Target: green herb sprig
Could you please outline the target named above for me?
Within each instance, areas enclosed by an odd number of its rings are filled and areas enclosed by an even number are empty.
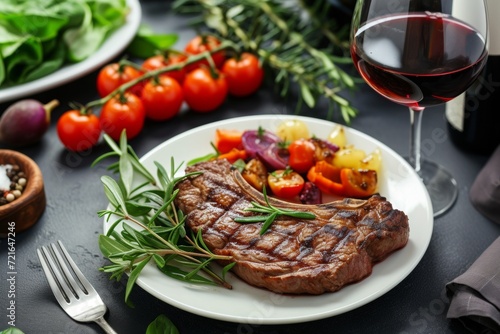
[[[235,223],[236,222],[245,224],[263,222],[260,233],[261,236],[269,229],[272,224],[277,218],[281,216],[285,216],[302,219],[316,219],[315,215],[309,212],[297,211],[293,210],[281,209],[274,206],[270,204],[266,191],[265,186],[263,189],[263,193],[266,205],[261,204],[256,202],[251,202],[252,206],[244,210],[246,211],[265,214],[266,215],[260,215],[244,217],[238,217],[234,218]]]
[[[176,208],[175,201],[178,191],[175,187],[180,181],[200,173],[192,173],[177,177],[180,165],[176,167],[172,158],[170,173],[159,162],[154,162],[157,170],[156,179],[139,160],[132,148],[127,143],[125,132],[123,132],[118,146],[107,134],[104,138],[112,150],[95,160],[94,165],[109,157],[119,157],[118,161],[107,168],[120,174],[118,180],[106,175],[101,177],[105,193],[110,203],[110,208],[98,212],[99,216],[110,220],[114,220],[106,234],[99,236],[99,247],[104,256],[110,260],[112,264],[101,267],[101,271],[111,274],[110,278],[120,280],[124,273],[130,273],[125,293],[125,301],[129,302],[130,293],[142,270],[152,261],[162,272],[170,277],[186,282],[197,284],[219,285],[228,288],[232,287],[225,279],[225,275],[235,263],[228,264],[219,275],[210,268],[210,264],[217,260],[232,261],[231,256],[220,256],[211,252],[203,241],[200,230],[197,234],[187,231],[184,224],[186,218],[182,211]]]

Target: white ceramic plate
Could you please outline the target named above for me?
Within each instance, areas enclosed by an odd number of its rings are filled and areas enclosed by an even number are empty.
[[[132,40],[138,30],[141,20],[141,8],[138,0],[126,0],[131,12],[128,14],[126,23],[111,34],[96,52],[91,56],[80,62],[64,66],[58,70],[50,74],[39,79],[15,86],[0,89],[0,103],[16,99],[45,91],[64,84],[87,74],[97,69],[120,54],[128,45]]]
[[[337,292],[314,296],[287,296],[277,294],[250,286],[233,275],[228,276],[234,290],[227,290],[223,288],[191,285],[166,277],[152,265],[146,267],[137,282],[144,289],[164,302],[189,312],[211,318],[232,322],[256,324],[280,324],[302,322],[325,318],[346,312],[366,304],[387,292],[403,280],[418,264],[426,250],[430,241],[433,228],[433,216],[431,202],[424,186],[417,175],[406,161],[388,147],[374,139],[356,130],[346,128],[348,142],[369,152],[378,147],[382,153],[383,168],[380,177],[380,193],[385,196],[392,202],[394,207],[407,213],[410,221],[410,240],[406,247],[389,256],[386,260],[374,266],[373,273],[362,281],[348,286]],[[320,138],[326,138],[335,126],[332,122],[305,117],[273,115],[236,118],[209,124],[190,130],[167,141],[152,150],[141,159],[145,166],[156,173],[154,161],[160,162],[169,170],[171,156],[175,158],[176,163],[185,162],[213,151],[210,145],[217,128],[236,129],[256,129],[260,126],[273,131],[282,121],[289,119],[299,119],[307,123],[312,134]],[[104,223],[104,231],[110,226]]]

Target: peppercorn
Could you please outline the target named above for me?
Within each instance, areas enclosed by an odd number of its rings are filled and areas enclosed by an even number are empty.
[[[5,173],[8,179],[6,181],[10,182],[4,185],[0,184],[0,206],[7,204],[22,196],[22,193],[26,186],[28,181],[26,178],[26,174],[21,170],[19,165],[13,164],[15,165],[0,165],[0,171]]]
[[[13,202],[11,201],[15,200],[15,196],[11,193],[8,193],[5,198],[7,198],[5,199],[9,202]]]

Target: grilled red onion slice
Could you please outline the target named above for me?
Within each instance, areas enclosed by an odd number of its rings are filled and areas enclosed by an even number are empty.
[[[242,144],[249,157],[253,158],[256,157],[258,152],[262,152],[266,150],[271,144],[274,144],[280,141],[280,138],[273,133],[266,130],[248,130],[243,133],[242,138]]]

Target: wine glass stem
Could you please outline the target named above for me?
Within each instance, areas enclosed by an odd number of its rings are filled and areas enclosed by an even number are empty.
[[[410,131],[410,152],[409,161],[411,165],[418,174],[421,168],[421,152],[420,148],[421,138],[421,122],[423,114],[424,108],[409,108],[410,114],[410,120],[411,124]]]

